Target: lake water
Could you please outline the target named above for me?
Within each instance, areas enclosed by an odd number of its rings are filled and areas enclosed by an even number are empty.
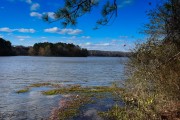
[[[0,57],[0,120],[12,119],[15,120],[25,119],[32,120],[36,119],[47,118],[50,114],[51,110],[57,105],[62,96],[58,95],[52,96],[45,96],[41,94],[42,89],[43,90],[51,89],[46,87],[37,88],[33,88],[30,92],[21,94],[16,93],[17,90],[22,89],[30,84],[44,82],[52,82],[66,84],[80,84],[84,86],[106,86],[111,84],[115,81],[121,81],[125,79],[124,72],[124,64],[129,58],[109,57],[82,57],[77,58],[73,57],[28,57],[21,56],[17,57]]]

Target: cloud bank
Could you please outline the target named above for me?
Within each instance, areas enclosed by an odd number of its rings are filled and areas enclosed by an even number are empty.
[[[77,35],[82,33],[83,31],[79,29],[70,29],[64,28],[66,29],[59,29],[58,27],[54,27],[52,28],[44,29],[44,32],[51,33],[65,34],[72,35]]]
[[[15,32],[28,33],[35,33],[37,31],[33,29],[32,28],[28,29],[23,28],[17,29],[13,29],[6,27],[2,27],[4,28],[0,28],[0,32],[6,32],[10,33]]]

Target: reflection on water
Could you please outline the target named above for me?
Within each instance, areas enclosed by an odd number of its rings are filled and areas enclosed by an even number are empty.
[[[66,84],[80,84],[86,86],[105,85],[109,85],[114,81],[123,80],[124,78],[123,71],[124,67],[123,63],[124,63],[129,59],[125,58],[117,58],[95,57],[79,58],[57,57],[0,57],[0,119],[11,119],[15,120],[24,119],[39,119],[48,117],[52,108],[56,106],[61,97],[60,95],[52,96],[44,96],[40,93],[43,90],[51,89],[46,87],[37,88],[33,88],[30,92],[21,94],[16,94],[15,91],[23,88],[28,85],[33,83],[46,82],[58,82]]]

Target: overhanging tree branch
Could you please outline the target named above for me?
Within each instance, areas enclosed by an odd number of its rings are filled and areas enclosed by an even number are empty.
[[[97,6],[99,3],[99,1],[97,0],[65,0],[65,3],[63,7],[58,9],[55,13],[54,15],[54,19],[51,19],[48,14],[45,14],[42,19],[50,23],[60,21],[63,26],[63,27],[67,27],[69,25],[75,25],[78,23],[76,22],[78,18],[86,14],[91,12],[93,8]],[[98,20],[97,19],[97,23],[96,27],[100,26],[104,26],[108,25],[108,23],[114,18],[112,17],[116,18],[118,13],[117,9],[118,9],[117,5],[117,1],[115,0],[107,0],[107,1],[103,6],[101,12],[102,18]]]

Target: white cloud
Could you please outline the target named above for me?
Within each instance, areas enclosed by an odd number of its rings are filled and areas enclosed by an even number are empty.
[[[33,5],[32,3],[31,10],[32,11],[34,11],[40,8],[40,5],[38,3],[34,3]]]
[[[60,34],[64,34],[75,35],[82,33],[82,30],[78,29],[68,29],[64,28],[66,29],[58,29],[58,33]]]
[[[110,43],[93,43],[87,42],[79,45],[83,48],[87,48],[89,50],[98,50],[113,51],[120,51],[118,50],[123,51],[125,50],[121,50],[121,49],[120,45],[113,45]]]
[[[31,38],[30,36],[16,36],[16,38],[20,39],[24,39]]]
[[[92,38],[89,36],[82,36],[82,38],[87,39]]]
[[[24,40],[32,37],[28,36],[16,36],[16,39],[17,37],[20,41],[24,41]]]
[[[31,12],[30,15],[32,17],[36,17],[40,19],[41,17],[42,19],[42,14],[41,14],[37,12]]]
[[[50,28],[43,30],[46,32],[53,33],[57,33],[59,31],[58,27],[52,27],[54,28]]]
[[[112,51],[129,51],[133,49],[134,48],[134,44],[133,39],[131,39],[123,40],[118,38],[116,39],[110,39],[107,41],[106,42],[104,41],[96,43],[93,43],[88,41],[84,43],[80,43],[79,45],[83,48],[87,48],[89,50],[97,50]]]
[[[13,32],[13,30],[7,27],[2,27],[4,28],[0,28],[0,32]]]
[[[53,12],[48,12],[44,13],[46,12],[41,13],[37,12],[31,12],[30,15],[32,17],[36,17],[40,19],[41,19],[44,14],[48,14],[49,18],[54,19],[55,19],[55,13]]]
[[[111,46],[113,44],[109,43],[100,43],[102,44],[98,44],[96,45],[103,46]]]
[[[59,29],[58,27],[52,27],[54,28],[49,28],[44,30],[44,32],[53,33],[64,34],[73,35],[77,35],[82,33],[83,31],[79,29],[65,29],[67,28],[63,29]]]
[[[44,40],[41,42],[48,42],[48,40]]]
[[[31,4],[32,2],[32,0],[26,0],[26,3]]]
[[[86,46],[111,46],[113,44],[109,43],[98,43],[94,44],[90,42],[87,42],[81,45]]]
[[[89,42],[88,42],[83,45],[87,46],[91,46],[93,44]]]
[[[23,33],[35,33],[35,30],[33,29],[27,29],[23,28],[17,29],[11,29],[7,27],[2,27],[4,28],[0,28],[0,32],[6,32],[11,33],[15,31]]]
[[[22,28],[17,30],[20,32],[25,33],[33,33],[37,32],[33,29],[28,29]]]
[[[118,8],[121,8],[126,6],[132,3],[134,0],[125,0],[121,1],[117,1],[119,2],[116,4],[118,4]]]

